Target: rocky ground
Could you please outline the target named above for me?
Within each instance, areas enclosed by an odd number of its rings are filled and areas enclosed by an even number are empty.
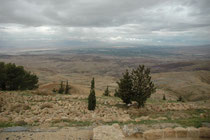
[[[171,101],[160,102],[156,103],[149,99],[144,109],[139,109],[134,105],[127,107],[123,104],[121,100],[115,97],[106,97],[102,96],[97,98],[97,106],[95,111],[89,111],[87,108],[87,96],[77,95],[61,95],[57,94],[45,96],[36,94],[32,92],[24,92],[20,93],[16,92],[0,92],[1,107],[0,118],[0,122],[6,122],[16,124],[41,125],[46,126],[50,126],[61,123],[72,123],[72,125],[86,125],[113,122],[127,123],[130,122],[141,122],[147,120],[153,121],[166,120],[174,120],[182,118],[189,118],[193,116],[199,118],[205,118],[209,119],[209,115],[208,111],[210,108],[204,104],[187,103]],[[179,114],[175,113],[179,112]]]
[[[116,123],[112,125],[105,125],[94,127],[88,126],[90,127],[65,127],[61,128],[55,127],[45,128],[29,127],[31,128],[25,127],[13,127],[2,129],[0,132],[0,140],[37,140],[208,140],[210,137],[210,128],[206,127],[197,128],[191,127],[185,128],[181,127],[156,129],[144,130],[144,126],[131,126],[125,125],[121,126]]]
[[[137,108],[136,104],[129,106],[125,106],[119,98],[113,97],[107,97],[101,96],[97,97],[97,105],[95,111],[89,111],[87,108],[87,96],[83,95],[65,95],[55,94],[45,95],[38,93],[35,91],[25,91],[23,92],[0,92],[0,126],[2,127],[0,135],[4,135],[4,139],[9,134],[10,136],[15,135],[15,137],[17,133],[14,134],[10,132],[7,133],[3,127],[20,126],[24,127],[29,127],[31,131],[39,130],[45,128],[48,130],[60,128],[71,127],[72,137],[77,138],[74,132],[79,131],[78,129],[82,127],[81,133],[90,137],[92,132],[93,128],[105,125],[119,124],[125,135],[129,136],[129,135],[144,131],[147,131],[151,129],[160,129],[180,127],[200,127],[205,123],[210,123],[210,107],[204,102],[178,102],[175,100],[168,100],[164,101],[153,98],[149,98],[144,108]],[[24,133],[25,137],[28,137],[29,133]],[[61,129],[63,130],[61,132],[70,130]],[[36,134],[41,138],[41,135]]]

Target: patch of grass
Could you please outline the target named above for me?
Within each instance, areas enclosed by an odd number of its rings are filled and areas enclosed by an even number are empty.
[[[78,126],[88,126],[92,125],[92,122],[88,121],[80,121],[66,120],[60,120],[58,121],[54,121],[52,124],[52,126],[56,125],[56,124],[64,122],[68,124],[66,125],[70,127],[75,126],[73,127]]]
[[[176,100],[169,100],[166,102],[171,103],[178,103],[178,101]]]
[[[68,121],[69,126],[90,126],[92,123],[88,121]]]
[[[9,127],[16,126],[18,125],[13,123],[7,122],[0,122],[0,128]]]
[[[17,126],[26,126],[28,124],[24,121],[19,121],[14,124]]]
[[[118,123],[119,125],[132,124],[130,123],[135,124],[141,124],[150,125],[162,123],[174,123],[179,124],[183,127],[194,127],[198,128],[202,126],[202,123],[206,122],[210,123],[210,118],[197,118],[199,117],[195,118],[182,119],[170,120],[172,119],[164,120],[143,120],[138,122],[134,121],[121,122],[115,121],[110,122],[106,122],[103,124],[111,125],[115,123]]]
[[[210,118],[190,118],[188,119],[180,119],[172,121],[175,122],[183,126],[184,127],[186,127],[193,126],[197,128],[202,126],[202,123],[206,122],[210,123]]]
[[[88,103],[88,98],[81,99],[75,98],[71,98],[73,99],[69,99],[75,101],[80,101]]]
[[[205,114],[209,116],[210,118],[210,109],[192,109],[190,110],[185,110],[184,112],[190,115],[194,115],[199,116],[201,114]]]
[[[25,122],[23,121],[19,121],[15,123],[11,122],[0,122],[0,128],[8,127],[19,126],[24,126],[29,125]]]
[[[18,113],[23,110],[27,110],[31,109],[31,107],[27,105],[23,104],[17,104],[19,105],[14,105],[10,107],[10,110],[11,112],[14,111]]]
[[[159,100],[148,98],[146,102],[148,104],[161,104],[165,102],[166,102],[168,101],[160,100]]]
[[[151,120],[143,120],[138,122],[134,121],[120,122],[118,121],[104,122],[105,125],[111,125],[115,123],[120,124],[118,125],[132,124],[146,124],[147,125],[159,123],[161,121]]]
[[[44,103],[46,104],[42,104],[40,108],[42,109],[47,108],[53,108],[53,105],[49,103]]]
[[[33,96],[33,94],[29,91],[20,91],[20,93],[18,93],[22,96]]]

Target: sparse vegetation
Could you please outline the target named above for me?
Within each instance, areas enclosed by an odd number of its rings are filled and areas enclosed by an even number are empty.
[[[105,90],[103,95],[106,96],[110,96],[110,93],[108,85],[107,88]]]
[[[52,91],[54,93],[56,93],[57,91],[54,87]]]
[[[7,59],[0,59],[6,62],[16,62],[16,64],[24,65],[31,70],[39,74],[41,84],[38,90],[28,91],[0,91],[0,127],[18,126],[25,125],[39,125],[40,129],[43,126],[55,126],[59,127],[70,126],[72,127],[94,125],[90,128],[100,125],[117,123],[121,125],[134,124],[145,126],[149,128],[165,128],[165,126],[173,128],[177,126],[188,127],[200,127],[205,125],[202,123],[210,123],[209,96],[209,78],[210,72],[205,70],[202,71],[194,70],[202,66],[201,68],[209,66],[207,61],[203,62],[199,61],[193,62],[196,65],[179,65],[182,60],[164,59],[153,58],[137,57],[134,59],[130,57],[125,57],[126,53],[119,58],[115,58],[103,56],[91,55],[83,55],[71,54],[63,56],[45,55],[28,58],[31,56],[13,56]],[[145,88],[141,88],[140,76],[135,78],[135,75],[141,75],[136,73],[134,74],[132,69],[127,71],[127,76],[125,69],[135,67],[140,63],[145,64],[152,68],[152,77],[158,90],[149,98],[146,99],[145,108],[138,108],[138,104],[135,98],[143,96],[143,92],[134,93],[134,89],[140,89],[145,92]],[[91,76],[97,77],[96,89],[95,84],[91,84],[91,91],[87,79]],[[117,87],[115,83],[116,77],[120,77],[122,70],[124,74],[121,78],[123,82]],[[103,96],[107,89],[114,92],[114,97],[110,96]],[[62,94],[58,94],[60,86],[62,85],[63,89]],[[132,103],[132,105],[127,106],[123,103]],[[39,62],[32,63],[35,59]],[[22,107],[23,103],[28,106]],[[138,79],[136,83],[135,84],[134,79]],[[96,83],[93,79],[91,83]],[[84,59],[86,65],[83,65]],[[61,85],[59,80],[63,81]],[[123,79],[125,74],[127,77]],[[59,81],[55,83],[51,81]],[[0,77],[5,77],[0,74]],[[71,96],[66,95],[71,93]],[[94,112],[88,110],[95,110]],[[190,63],[193,61],[189,60]]]
[[[58,88],[58,93],[61,94],[70,94],[70,90],[71,88],[68,82],[68,81],[67,79],[66,84],[65,86],[63,81],[61,81],[59,89]],[[57,91],[54,87],[53,92],[56,93]]]
[[[59,123],[63,123],[64,122],[68,124],[66,125],[70,127],[75,126],[73,127],[80,126],[88,126],[92,124],[91,122],[87,121],[80,121],[66,120],[57,120],[59,121],[54,121],[52,125],[53,126],[55,126]]]
[[[14,105],[10,107],[10,111],[12,111],[13,113],[13,111],[17,113],[18,113],[23,110],[27,110],[31,109],[30,106],[23,104],[16,104],[18,105]]]
[[[47,108],[53,108],[53,105],[49,103],[44,103],[46,104],[42,104],[40,108],[42,109]]]
[[[184,102],[183,98],[181,97],[183,96],[178,96],[180,97],[176,100],[179,102]]]

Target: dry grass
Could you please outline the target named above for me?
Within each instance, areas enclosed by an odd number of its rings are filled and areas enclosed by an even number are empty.
[[[18,105],[13,105],[10,107],[10,111],[13,112],[13,111],[19,113],[20,111],[27,110],[31,109],[31,107],[27,105],[23,104],[16,104]]]
[[[209,98],[210,96],[210,87],[208,83],[206,82],[210,76],[210,72],[206,71],[188,71],[190,72],[184,71],[186,72],[174,72],[160,73],[154,74],[152,75],[154,80],[155,80],[156,85],[160,88],[167,94],[169,94],[169,93],[178,97],[181,96],[183,96],[185,100],[190,101],[194,101],[205,100]],[[202,77],[205,77],[205,81],[203,80],[204,78]]]
[[[37,95],[41,95],[45,96],[52,95],[52,91],[46,90],[34,90],[36,91],[32,91],[31,93]]]
[[[50,103],[44,103],[46,104],[42,104],[40,108],[42,109],[47,108],[53,108],[53,105]]]

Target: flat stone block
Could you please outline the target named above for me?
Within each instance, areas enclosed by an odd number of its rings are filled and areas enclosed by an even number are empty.
[[[180,127],[179,127],[175,128],[175,129],[177,137],[178,138],[183,138],[187,137],[187,129]]]
[[[189,127],[188,129],[187,127],[188,132],[187,137],[194,138],[198,138],[199,136],[199,129],[193,127]]]
[[[174,129],[170,128],[166,128],[162,131],[164,131],[164,138],[175,138],[176,137],[176,133]]]
[[[200,129],[199,127],[200,133],[200,138],[210,138],[210,128],[205,127],[201,127]]]
[[[162,139],[163,137],[163,130],[159,129],[155,130],[151,130],[144,132],[143,136],[145,140],[153,140]]]

